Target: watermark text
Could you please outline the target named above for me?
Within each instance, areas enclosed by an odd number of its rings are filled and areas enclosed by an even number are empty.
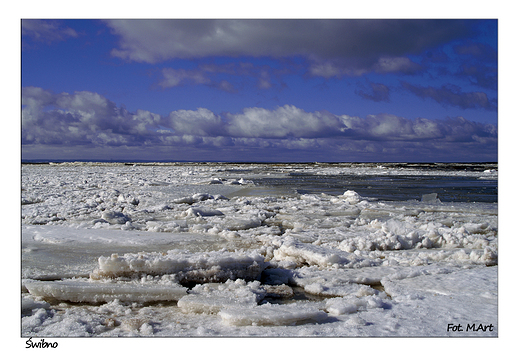
[[[460,332],[470,332],[468,331],[476,332],[480,331],[485,332],[490,331],[494,331],[495,326],[492,324],[481,324],[483,323],[477,324],[476,323],[470,324],[466,324],[466,327],[461,324],[457,324],[449,323],[447,326],[447,330],[445,331]]]
[[[57,348],[58,346],[58,342],[48,342],[43,339],[42,339],[39,341],[33,341],[31,336],[26,342],[26,347],[24,348]]]

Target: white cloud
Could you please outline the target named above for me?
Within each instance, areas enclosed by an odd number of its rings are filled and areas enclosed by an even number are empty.
[[[221,118],[209,110],[204,108],[200,108],[195,111],[189,110],[178,110],[170,113],[166,124],[177,132],[175,133],[202,136],[217,136],[221,134],[223,129],[223,124]]]
[[[486,125],[470,121],[461,117],[444,120],[432,120],[424,118],[419,118],[412,120],[388,114],[380,114],[376,115],[369,115],[365,118],[354,117],[346,115],[340,116],[345,127],[343,130],[347,136],[362,140],[393,141],[412,141],[424,143],[428,141],[443,140],[452,142],[457,141],[476,141],[471,137],[488,138],[494,138],[496,141],[497,133],[496,126],[490,125]]]
[[[320,137],[338,134],[341,124],[337,117],[327,112],[321,112],[309,113],[290,105],[285,105],[272,111],[261,108],[247,108],[240,114],[228,115],[228,132],[231,136],[238,137],[254,137],[273,138],[296,137],[300,138],[305,137]]]
[[[388,114],[370,115],[364,118],[345,115],[338,116],[328,112],[307,112],[294,106],[287,105],[270,110],[263,108],[246,108],[240,113],[220,116],[205,108],[173,111],[166,117],[144,110],[129,112],[99,94],[85,91],[81,92],[56,94],[39,88],[29,87],[22,89],[22,141],[23,151],[37,154],[39,149],[62,147],[66,149],[83,151],[86,146],[92,148],[119,147],[118,152],[135,148],[149,152],[151,159],[158,152],[168,155],[167,147],[186,152],[192,150],[189,157],[198,153],[205,156],[198,159],[234,160],[243,159],[248,160],[253,153],[258,156],[256,160],[287,157],[289,152],[311,160],[311,154],[318,160],[341,161],[342,155],[358,155],[360,159],[380,160],[385,156],[390,161],[389,155],[396,155],[397,159],[404,160],[402,155],[420,154],[426,160],[429,155],[445,155],[445,160],[461,150],[469,151],[465,155],[471,156],[484,151],[492,161],[497,149],[497,126],[476,123],[461,117],[442,120],[419,118],[413,120]],[[343,161],[354,160],[351,156]]]
[[[157,129],[161,119],[159,115],[143,110],[138,110],[133,114],[122,108],[118,108],[115,104],[99,94],[87,91],[55,94],[40,88],[28,87],[22,89],[22,143],[28,144],[35,143],[61,143],[69,145],[76,145],[88,143],[103,145],[110,144],[110,145],[132,143],[138,144],[144,141],[146,137],[153,136],[153,129]]]
[[[164,88],[173,87],[179,86],[186,83],[199,84],[208,84],[212,81],[207,77],[203,71],[199,70],[190,70],[167,68],[163,68],[162,73],[163,79],[159,83],[160,86]]]
[[[60,22],[56,21],[32,19],[22,19],[22,35],[30,38],[35,41],[51,43],[57,41],[62,41],[70,37],[78,37],[78,33],[74,29],[67,27],[62,27]]]
[[[337,66],[332,63],[328,61],[327,62],[315,63],[310,66],[309,71],[313,76],[320,76],[326,78],[339,77],[345,74],[355,75],[358,76],[366,73],[366,70],[362,70],[351,72],[353,71],[347,71],[343,69],[339,66]]]
[[[197,68],[188,70],[186,69],[162,68],[161,73],[161,78],[157,84],[163,88],[167,88],[188,85],[204,85],[219,89],[231,93],[236,93],[236,89],[234,85],[227,80],[223,79],[219,79],[222,75],[235,76],[244,76],[258,78],[258,83],[257,87],[260,89],[268,89],[273,86],[270,76],[270,72],[272,69],[267,66],[256,66],[251,63],[240,62],[242,63],[208,64],[200,64]]]

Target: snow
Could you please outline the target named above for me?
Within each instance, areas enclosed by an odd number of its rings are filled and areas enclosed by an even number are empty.
[[[496,204],[481,202],[446,202],[427,189],[417,199],[389,201],[372,198],[347,188],[338,194],[299,194],[290,186],[278,188],[256,186],[255,179],[267,177],[286,179],[291,172],[336,176],[344,174],[364,176],[387,174],[398,175],[438,175],[496,179],[497,171],[424,170],[386,165],[291,165],[159,164],[136,165],[68,163],[52,165],[22,165],[22,229],[21,233],[22,269],[22,336],[459,336],[498,336],[497,308],[498,220]],[[464,326],[494,325],[493,331],[449,331],[446,326],[459,323]]]

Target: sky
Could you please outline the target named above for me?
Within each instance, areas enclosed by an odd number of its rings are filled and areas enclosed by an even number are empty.
[[[339,19],[81,19],[21,19],[21,160],[221,161],[258,162],[485,162],[498,160],[498,19],[350,19]]]

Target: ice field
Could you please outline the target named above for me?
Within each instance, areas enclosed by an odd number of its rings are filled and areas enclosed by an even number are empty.
[[[430,164],[336,164],[102,163],[22,164],[21,175],[21,260],[22,337],[103,336],[421,336],[498,336],[498,218],[496,165]]]

